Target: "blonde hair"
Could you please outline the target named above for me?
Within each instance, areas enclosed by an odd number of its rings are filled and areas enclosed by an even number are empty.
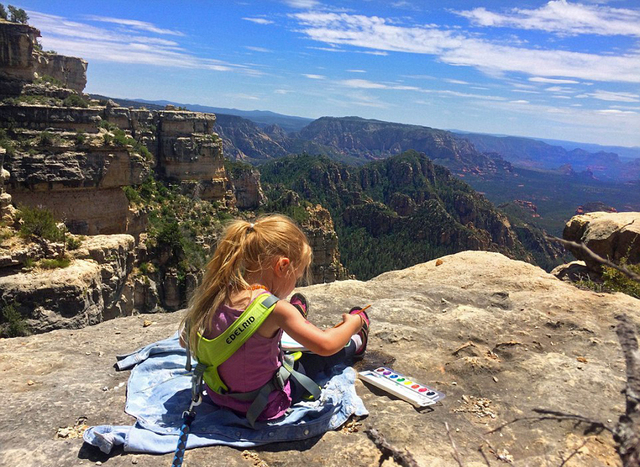
[[[252,223],[242,220],[235,220],[228,224],[219,241],[213,257],[208,263],[201,283],[192,297],[189,309],[180,327],[189,333],[183,337],[189,340],[190,351],[195,355],[199,338],[198,334],[203,332],[212,315],[225,300],[234,292],[251,287],[245,279],[245,274],[260,271],[274,259],[281,257],[288,257],[295,269],[303,268],[306,278],[312,258],[312,252],[305,234],[300,229],[291,219],[283,215],[269,215],[260,217]]]

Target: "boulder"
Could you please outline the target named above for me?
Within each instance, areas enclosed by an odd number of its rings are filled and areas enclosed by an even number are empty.
[[[610,434],[585,431],[586,426],[572,421],[533,421],[536,407],[581,415],[612,427],[624,410],[625,364],[615,332],[615,315],[626,312],[635,326],[640,326],[640,300],[621,294],[602,294],[578,289],[529,264],[509,259],[497,253],[467,251],[402,270],[385,273],[367,282],[348,280],[300,288],[310,301],[310,319],[320,326],[332,326],[351,306],[373,304],[368,311],[372,321],[367,357],[357,367],[370,368],[383,364],[445,393],[447,397],[431,408],[420,410],[358,380],[355,387],[371,414],[366,419],[350,422],[345,428],[308,441],[276,444],[245,452],[225,446],[188,450],[184,461],[190,465],[272,465],[298,467],[395,465],[390,459],[380,464],[381,454],[363,431],[375,427],[393,447],[409,451],[420,466],[454,466],[453,448],[445,427],[445,421],[465,466],[474,466],[497,465],[560,465],[575,449],[579,450],[565,466],[620,466]],[[184,313],[157,314],[146,328],[140,316],[125,317],[78,330],[58,330],[47,334],[0,340],[0,366],[3,409],[0,413],[0,465],[40,466],[54,464],[61,467],[105,463],[113,467],[170,465],[172,454],[161,456],[115,453],[109,458],[70,435],[76,425],[132,425],[133,419],[124,413],[125,386],[129,373],[114,371],[115,356],[174,334]],[[516,419],[521,419],[496,433],[488,432]]]
[[[618,263],[624,259],[630,264],[640,263],[640,212],[623,212],[619,213],[603,212],[594,212],[572,217],[565,226],[562,236],[567,240],[585,244],[591,250],[602,257]],[[598,272],[600,268],[600,264],[589,257],[577,248],[567,247],[578,260],[583,260],[590,270]]]

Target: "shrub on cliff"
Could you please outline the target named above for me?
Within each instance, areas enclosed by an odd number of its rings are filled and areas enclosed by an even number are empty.
[[[66,98],[64,99],[63,104],[66,107],[75,107],[86,108],[88,107],[88,103],[83,98],[76,94],[71,94]]]
[[[0,19],[8,20],[8,14],[4,6],[5,5],[0,4]]]
[[[27,323],[17,309],[17,305],[15,302],[10,304],[5,304],[2,308],[0,314],[0,337],[16,337],[25,336],[30,334]]]
[[[37,207],[22,206],[20,209],[19,218],[21,223],[20,230],[20,235],[24,238],[30,239],[33,238],[43,239],[56,242],[64,241],[64,234],[63,230],[59,228],[53,215],[48,209]]]
[[[23,24],[27,24],[29,18],[26,12],[21,8],[17,8],[12,5],[8,5],[9,15],[9,19],[11,22]]]

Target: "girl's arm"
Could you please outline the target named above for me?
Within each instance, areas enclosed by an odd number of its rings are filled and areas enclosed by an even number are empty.
[[[310,351],[321,356],[329,356],[334,354],[341,350],[349,341],[351,336],[359,332],[362,326],[362,320],[359,315],[343,314],[341,323],[336,327],[324,330],[318,328],[304,319],[298,309],[285,300],[280,300],[269,318],[273,320],[273,324],[287,332],[291,337],[304,346]]]

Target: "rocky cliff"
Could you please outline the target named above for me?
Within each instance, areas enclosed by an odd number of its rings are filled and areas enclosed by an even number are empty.
[[[406,269],[387,273],[366,282],[351,280],[297,289],[310,299],[310,319],[321,327],[335,324],[340,314],[353,306],[371,303],[372,326],[367,358],[357,368],[385,365],[447,394],[445,400],[426,410],[415,410],[411,405],[359,381],[355,385],[371,415],[348,424],[344,429],[304,442],[276,444],[249,451],[224,447],[200,448],[186,452],[185,463],[195,466],[212,464],[242,466],[251,464],[289,466],[380,466],[381,453],[363,432],[365,428],[376,428],[392,446],[410,452],[419,466],[458,466],[453,457],[452,439],[464,465],[512,465],[620,466],[610,433],[584,430],[589,425],[570,420],[538,420],[534,409],[547,409],[583,416],[612,428],[624,410],[625,363],[614,330],[616,313],[627,313],[636,327],[640,326],[640,301],[621,294],[602,294],[577,289],[531,265],[489,252],[463,252]],[[0,372],[3,382],[0,389],[4,410],[0,411],[0,464],[28,466],[53,465],[61,467],[100,463],[116,466],[170,464],[172,455],[155,456],[115,453],[109,459],[95,449],[83,448],[77,434],[86,425],[127,425],[135,422],[123,412],[128,373],[113,370],[114,357],[173,334],[183,313],[156,315],[146,328],[141,317],[124,317],[80,330],[60,330],[37,336],[0,340]],[[490,432],[514,420],[500,431]],[[382,466],[396,465],[389,459]]]
[[[437,163],[444,165],[457,172],[494,173],[512,170],[510,164],[497,158],[492,158],[480,153],[467,141],[459,140],[451,132],[415,125],[399,124],[355,117],[334,118],[330,117],[323,117],[308,125],[294,137],[337,150],[343,155],[362,158],[369,160],[384,158],[410,150],[422,152]]]
[[[286,136],[283,131],[277,132],[272,127],[271,131],[258,128],[253,122],[240,117],[229,115],[222,115],[218,114],[216,121],[216,131],[222,139],[224,151],[226,157],[234,160],[258,160],[275,158],[284,156],[288,152],[283,145],[286,140]]]
[[[13,23],[0,20],[0,95],[19,95],[25,86],[45,77],[54,80],[63,87],[78,92],[82,92],[86,85],[86,76],[87,62],[79,58],[64,56],[49,52],[43,52],[37,40],[40,35],[40,31],[30,25]]]

